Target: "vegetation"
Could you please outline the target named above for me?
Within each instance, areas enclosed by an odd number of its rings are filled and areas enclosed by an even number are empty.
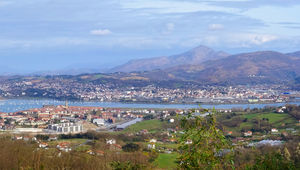
[[[54,149],[50,149],[46,150],[41,148],[37,149],[38,148],[37,143],[27,142],[20,140],[12,141],[9,136],[0,136],[0,169],[92,169],[118,169],[115,162],[119,162],[122,166],[127,162],[132,162],[126,167],[136,167],[139,169],[138,167],[150,167],[148,161],[149,158],[140,152],[136,152],[128,154],[126,153],[116,153],[108,152],[103,155],[93,155],[80,151],[62,152],[58,150]]]
[[[286,108],[285,112],[289,114],[298,120],[300,120],[300,107],[295,105],[288,105]]]
[[[141,147],[137,144],[133,143],[129,143],[125,145],[122,147],[122,149],[123,151],[128,152],[135,152],[139,150],[140,148]]]
[[[222,126],[222,129],[226,131],[233,131],[235,135],[233,136],[241,136],[243,132],[251,130],[253,132],[257,132],[267,134],[271,131],[272,128],[276,128],[280,130],[285,130],[283,129],[294,127],[292,128],[297,128],[296,124],[297,124],[298,120],[295,117],[288,113],[275,113],[274,110],[250,110],[252,111],[239,112],[235,112],[226,114],[222,114],[217,116],[217,120],[219,124],[219,126]]]
[[[130,161],[124,162],[114,161],[116,162],[112,162],[111,165],[111,167],[115,170],[136,170],[145,169],[146,167],[142,165],[138,164],[134,164],[131,162]]]
[[[176,162],[176,158],[177,160],[178,154],[176,153],[174,154],[160,153],[156,161],[155,160],[155,164],[157,164],[158,168],[167,169],[175,169],[177,165]]]
[[[123,133],[127,133],[130,132],[135,133],[140,131],[146,129],[150,132],[155,132],[163,130],[162,127],[164,123],[164,122],[161,121],[156,119],[152,119],[154,120],[148,120],[141,122],[139,122],[127,128],[123,131]]]
[[[48,135],[37,135],[36,137],[40,143],[45,143],[49,144],[48,149],[40,148],[38,141],[28,140],[18,140],[7,134],[0,135],[0,169],[119,169],[236,169],[260,170],[271,169],[287,169],[289,170],[300,169],[300,138],[299,133],[287,133],[286,128],[298,130],[299,126],[295,117],[298,112],[299,106],[288,106],[284,113],[276,113],[277,108],[249,109],[242,111],[234,111],[230,113],[223,113],[219,114],[214,111],[202,109],[202,113],[212,113],[205,117],[195,115],[193,111],[186,115],[174,117],[175,113],[165,119],[162,115],[156,115],[150,120],[146,120],[131,126],[123,131],[117,133],[105,132],[97,132],[91,131],[79,134],[69,134],[59,135],[57,140]],[[284,141],[283,145],[275,146],[264,145],[251,147],[246,144],[250,142],[263,140],[261,139],[271,139]],[[67,143],[73,150],[68,152],[60,151],[56,146],[62,143]],[[241,137],[246,130],[250,130],[254,132],[253,137]],[[276,127],[283,133],[275,134],[271,134],[270,129]],[[106,139],[115,139],[117,143],[112,145],[106,144]],[[227,130],[232,130],[237,134],[233,135],[227,135]],[[144,129],[148,130],[151,133],[139,133]],[[176,120],[173,124],[168,121],[171,118]],[[150,142],[152,138],[158,140],[155,142]],[[233,148],[233,143],[238,147]],[[155,148],[150,147],[155,143]]]
[[[179,167],[185,169],[221,169],[228,166],[232,161],[229,157],[231,153],[227,153],[227,150],[231,151],[231,146],[228,140],[226,139],[221,130],[216,127],[215,111],[207,116],[196,116],[191,113],[188,116],[181,119],[181,125],[184,130],[184,134],[182,136],[180,140],[180,145],[179,149],[181,154],[180,155],[178,162]],[[208,112],[208,110],[204,110],[204,113]]]

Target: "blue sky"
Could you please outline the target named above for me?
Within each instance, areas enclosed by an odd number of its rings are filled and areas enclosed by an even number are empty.
[[[300,0],[294,0],[158,0],[0,0],[0,70],[20,72],[31,72],[43,70],[53,70],[76,67],[106,68],[121,64],[132,59],[175,54],[182,52],[199,45],[204,45],[231,53],[235,53],[262,50],[275,50],[285,52],[300,51]]]

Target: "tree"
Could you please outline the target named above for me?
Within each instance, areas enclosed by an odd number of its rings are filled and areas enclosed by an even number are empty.
[[[47,135],[36,135],[36,138],[40,140],[48,140],[49,138],[49,136]]]
[[[133,143],[129,143],[125,145],[122,147],[122,149],[123,151],[128,152],[134,152],[139,150],[140,148],[141,147],[137,144]]]
[[[218,129],[216,125],[216,119],[215,115],[216,111],[213,109],[211,113],[206,116],[201,115],[199,116],[195,116],[193,111],[188,114],[188,116],[183,116],[181,119],[181,126],[184,132],[180,139],[180,148],[179,146],[180,156],[178,162],[178,167],[185,169],[222,169],[229,166],[234,163],[231,158],[232,154],[231,153],[232,147],[227,139],[226,139],[221,130]],[[202,113],[208,113],[209,110],[204,109]]]
[[[284,158],[288,161],[291,161],[291,155],[287,148],[285,146],[283,153]]]
[[[150,114],[151,115],[147,115],[142,118],[145,120],[150,120],[154,119],[154,115]]]
[[[282,169],[289,170],[294,170],[296,169],[294,164],[291,161],[287,160],[286,159],[281,153],[276,152],[274,153],[268,154],[260,156],[257,158],[255,163],[253,166],[247,167],[247,169],[252,170],[264,170],[268,169],[277,170],[284,170]]]
[[[116,170],[134,170],[145,169],[145,166],[141,164],[134,164],[129,161],[125,162],[113,161],[115,162],[113,162],[110,164],[113,169]]]

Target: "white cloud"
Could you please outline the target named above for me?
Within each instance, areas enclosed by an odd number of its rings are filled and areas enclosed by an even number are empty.
[[[278,37],[273,35],[263,34],[242,34],[244,35],[239,35],[238,34],[239,38],[237,38],[237,40],[245,43],[256,45],[261,45],[265,43],[270,42],[274,40],[278,39]]]
[[[183,41],[185,43],[179,43],[178,45],[185,47],[186,46],[191,47],[196,46],[200,44],[205,45],[212,47],[240,48],[259,47],[270,47],[268,43],[279,42],[275,40],[283,40],[287,42],[291,41],[289,40],[285,40],[280,37],[274,35],[268,34],[243,33],[235,33],[237,34],[231,33],[233,34],[218,34],[214,35],[212,34],[203,36],[193,37],[195,38],[190,37],[190,38]]]
[[[129,9],[150,9],[154,12],[163,13],[161,14],[168,13],[185,13],[203,11],[212,11],[225,12],[232,13],[241,11],[237,8],[233,8],[220,6],[209,4],[209,1],[184,1],[164,0],[149,1],[137,0],[125,0],[121,2],[121,6],[124,8]]]
[[[221,24],[210,24],[209,26],[209,30],[215,31],[217,30],[221,30],[225,27]]]
[[[90,31],[90,34],[95,35],[108,35],[112,33],[109,29],[96,29],[98,30],[94,30]]]

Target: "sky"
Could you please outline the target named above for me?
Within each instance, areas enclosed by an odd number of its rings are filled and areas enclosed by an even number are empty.
[[[264,50],[272,50],[284,52],[300,51],[300,0],[295,0],[0,0],[0,72],[9,72],[22,73],[77,68],[90,68],[102,70],[127,62],[127,60],[176,54],[183,52],[200,45],[204,45],[217,50],[225,51],[232,54],[246,52]]]

